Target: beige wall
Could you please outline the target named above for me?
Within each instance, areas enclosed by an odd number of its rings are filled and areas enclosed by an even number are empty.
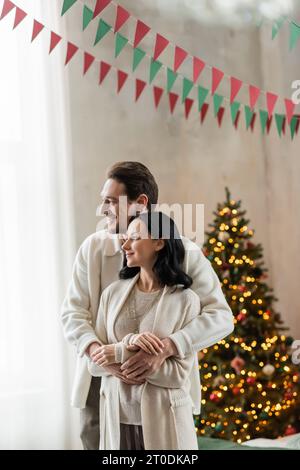
[[[270,271],[270,281],[279,300],[277,308],[290,326],[295,337],[300,339],[300,299],[298,294],[300,274],[300,259],[298,248],[300,237],[299,211],[300,207],[300,187],[298,180],[300,172],[299,135],[292,144],[289,137],[279,139],[274,125],[270,136],[262,138],[258,126],[253,134],[244,130],[244,122],[240,122],[240,129],[236,132],[231,126],[228,109],[226,111],[223,125],[220,130],[210,112],[204,125],[200,127],[195,106],[188,121],[184,119],[181,107],[170,117],[166,97],[162,100],[159,110],[155,112],[150,91],[145,91],[137,105],[133,103],[133,82],[127,83],[118,97],[115,92],[116,81],[108,76],[103,86],[97,87],[97,69],[91,69],[86,77],[82,79],[82,64],[78,54],[68,68],[70,99],[72,150],[74,165],[74,195],[77,245],[96,228],[97,219],[95,214],[105,170],[109,165],[118,160],[138,160],[150,167],[156,177],[160,188],[160,202],[205,203],[205,225],[211,222],[216,204],[224,199],[224,187],[228,185],[234,198],[241,199],[256,232],[255,241],[263,244],[266,264]],[[187,14],[187,10],[179,7],[169,15],[148,1],[131,2],[122,0],[122,4],[155,29],[208,62],[246,81],[286,96],[290,96],[290,82],[300,77],[299,67],[300,63],[299,44],[296,51],[288,53],[288,29],[286,25],[276,40],[270,41],[270,25],[258,30],[254,27],[232,28],[200,24]],[[109,34],[96,48],[92,47],[96,24],[91,25],[83,35],[80,31],[82,6],[76,4],[66,17],[68,36],[101,59],[112,61],[114,48],[113,35]],[[128,45],[115,63],[130,73],[132,49]],[[148,79],[146,58],[135,73],[137,77]],[[122,31],[132,37],[133,22]],[[166,54],[161,58],[172,65],[172,58]],[[219,92],[229,94],[227,82]],[[151,51],[151,40],[142,42]],[[204,74],[203,83],[208,84],[208,74]],[[163,84],[163,72],[156,81]],[[245,103],[248,95],[241,93],[241,98]],[[186,67],[185,73],[190,74],[190,67]],[[112,21],[108,14],[105,19]]]

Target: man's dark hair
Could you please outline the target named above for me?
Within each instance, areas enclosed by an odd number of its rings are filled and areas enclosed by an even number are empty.
[[[146,194],[148,198],[147,210],[155,209],[150,205],[156,205],[158,200],[158,187],[154,177],[147,167],[140,162],[128,161],[123,162],[117,162],[107,170],[106,178],[114,179],[121,183],[123,183],[126,189],[126,194],[131,202],[132,201],[136,200],[140,194]]]

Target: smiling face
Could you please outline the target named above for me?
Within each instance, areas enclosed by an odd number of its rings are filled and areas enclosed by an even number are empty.
[[[164,247],[164,241],[160,239],[156,240],[152,239],[147,230],[145,223],[137,218],[132,221],[128,227],[127,233],[124,239],[126,240],[122,246],[122,248],[125,253],[128,267],[135,267],[152,268],[157,258],[158,252]]]
[[[120,225],[120,218],[122,218],[122,210],[125,215],[126,226],[127,228],[128,218],[126,212],[127,209],[130,204],[126,204],[126,208],[123,208],[123,206],[120,202],[120,196],[126,196],[126,189],[123,183],[121,183],[113,179],[108,179],[105,183],[102,190],[101,195],[102,199],[102,203],[100,207],[100,214],[106,216],[107,230],[111,233],[119,233]]]

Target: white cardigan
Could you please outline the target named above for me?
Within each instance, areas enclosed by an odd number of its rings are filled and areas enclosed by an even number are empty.
[[[167,359],[156,373],[148,377],[142,392],[141,401],[141,414],[145,449],[197,449],[197,442],[192,413],[198,414],[200,410],[201,393],[197,354],[193,352],[184,358],[174,357]],[[169,337],[197,317],[200,309],[200,301],[198,295],[190,289],[184,289],[179,285],[174,293],[174,287],[165,287],[156,310],[152,331],[157,336],[161,338]],[[100,450],[118,450],[120,446],[119,385],[119,379],[107,373],[105,369],[89,361],[89,370],[93,376],[102,376],[100,395]],[[139,277],[138,273],[134,278],[116,281],[104,290],[101,297],[95,330],[101,344],[118,344],[114,329],[116,320],[127,298]]]
[[[77,348],[78,356],[71,402],[73,407],[84,408],[90,386],[91,376],[87,366],[86,348],[93,342],[98,340],[94,329],[96,321],[100,298],[102,291],[113,282],[118,280],[118,274],[123,262],[123,256],[117,236],[111,235],[105,229],[91,234],[82,244],[79,249],[74,262],[72,276],[61,310],[61,315],[65,338]],[[193,279],[192,289],[197,293],[201,301],[201,310],[196,318],[180,330],[170,336],[178,349],[179,357],[183,358],[189,354],[210,346],[221,340],[233,331],[233,315],[222,291],[219,280],[209,261],[198,246],[187,238],[181,237],[186,251],[183,268]]]

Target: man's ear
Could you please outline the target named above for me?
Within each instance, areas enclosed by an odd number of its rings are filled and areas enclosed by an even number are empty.
[[[147,207],[149,199],[147,195],[143,193],[139,195],[136,201],[136,203],[140,206],[138,207],[144,206],[146,210],[147,208]]]

